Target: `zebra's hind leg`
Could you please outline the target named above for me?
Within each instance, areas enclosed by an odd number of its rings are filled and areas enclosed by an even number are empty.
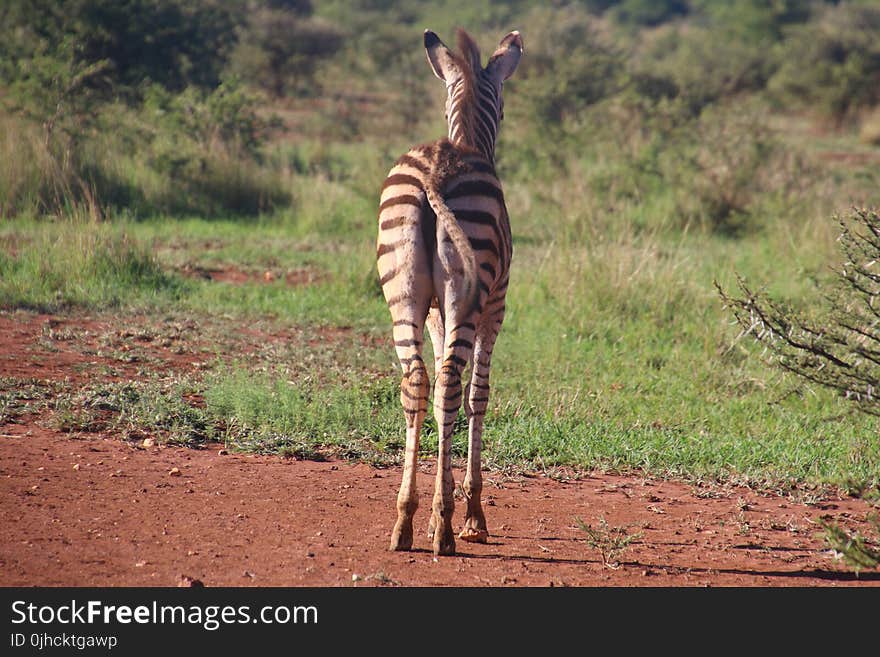
[[[470,357],[473,348],[474,326],[470,321],[465,321],[452,325],[444,337],[445,344],[442,364],[435,380],[434,397],[434,410],[438,431],[438,453],[437,470],[432,508],[432,522],[434,527],[433,546],[435,555],[450,555],[455,553],[455,538],[452,526],[452,519],[454,508],[454,481],[451,467],[452,435],[454,426],[462,401],[462,372]],[[451,323],[448,313],[446,317],[447,325]]]
[[[429,379],[425,365],[421,357],[417,355],[412,358],[401,383],[401,399],[406,419],[406,440],[403,477],[397,500],[398,518],[392,533],[390,549],[394,551],[405,551],[411,549],[413,542],[413,517],[418,506],[418,495],[416,486],[417,462],[421,428],[427,411],[429,391]]]
[[[469,423],[468,457],[466,474],[463,484],[463,490],[467,505],[464,529],[459,534],[459,538],[468,542],[487,543],[489,534],[481,502],[482,483],[481,464],[482,434],[489,397],[489,378],[491,355],[500,324],[492,321],[490,326],[478,332],[474,351],[471,378],[466,390],[464,404]]]
[[[397,499],[398,516],[391,537],[390,549],[396,551],[410,550],[413,543],[413,517],[418,507],[417,474],[417,464],[421,431],[428,409],[430,382],[427,370],[421,354],[425,319],[430,298],[428,294],[417,294],[408,291],[406,299],[421,299],[416,303],[405,303],[393,306],[393,334],[395,347],[403,372],[400,388],[400,399],[405,418],[406,434],[403,475]],[[424,288],[431,284],[426,279],[418,279]]]
[[[461,368],[446,358],[435,380],[434,405],[435,416],[438,428],[438,454],[434,496],[432,506],[431,526],[433,527],[433,550],[435,555],[451,555],[455,553],[455,541],[452,526],[452,518],[454,510],[454,481],[451,468],[452,429],[461,403]]]
[[[426,324],[432,345],[434,357],[434,373],[435,377],[438,375],[442,366],[444,349],[445,337],[444,321],[435,298],[432,303],[427,317]],[[428,539],[433,540],[435,528],[433,514],[429,515],[428,532]]]

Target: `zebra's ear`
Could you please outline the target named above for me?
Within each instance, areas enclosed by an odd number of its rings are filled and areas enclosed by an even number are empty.
[[[515,70],[520,60],[523,50],[523,41],[518,31],[513,31],[503,38],[498,47],[489,59],[486,69],[488,73],[494,77],[497,81],[502,82],[511,76]]]
[[[436,76],[448,84],[458,77],[462,75],[459,65],[452,53],[433,31],[425,30],[424,37],[424,44],[429,62]]]

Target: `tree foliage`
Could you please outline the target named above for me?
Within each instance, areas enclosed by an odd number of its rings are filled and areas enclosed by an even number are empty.
[[[328,22],[311,16],[312,9],[310,3],[276,0],[268,3],[251,2],[246,4],[248,20],[240,29],[240,41],[232,56],[232,70],[243,79],[248,79],[276,98],[313,91],[314,76],[319,63],[339,50],[342,44],[342,31]]]
[[[190,86],[211,88],[219,84],[227,53],[235,38],[232,14],[223,3],[208,2],[186,3],[176,0],[9,0],[0,11],[0,78],[9,91],[13,107],[40,121],[46,129],[47,141],[58,126],[73,137],[94,120],[99,104],[120,98],[137,102],[148,84],[157,84],[176,93]]]
[[[4,38],[0,47],[5,63],[3,76],[15,79],[27,76],[29,61],[39,56],[61,59],[70,58],[74,66],[88,67],[104,61],[109,65],[102,79],[91,83],[114,95],[136,93],[146,79],[176,92],[190,86],[211,87],[218,83],[230,49],[235,41],[234,19],[230,3],[207,1],[189,3],[178,0],[9,0],[1,14]],[[75,43],[75,47],[64,46],[69,42]]]

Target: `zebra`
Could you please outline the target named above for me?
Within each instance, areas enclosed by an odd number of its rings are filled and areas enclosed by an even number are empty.
[[[416,478],[420,434],[428,409],[430,381],[421,353],[426,326],[435,354],[433,407],[438,433],[438,462],[429,532],[435,556],[455,554],[455,538],[452,527],[454,483],[451,468],[451,436],[462,401],[468,421],[468,457],[463,489],[467,504],[465,524],[458,538],[469,542],[487,543],[488,531],[481,503],[481,449],[484,417],[488,403],[490,359],[504,316],[512,248],[510,224],[500,182],[495,171],[495,141],[503,114],[502,85],[515,71],[523,51],[523,40],[516,30],[504,37],[483,68],[479,48],[463,29],[457,30],[458,52],[451,51],[430,29],[424,32],[424,44],[431,69],[447,86],[446,115],[449,136],[411,149],[395,162],[382,186],[378,220],[377,265],[381,286],[391,314],[394,346],[403,372],[399,395],[407,424],[403,476],[397,499],[398,517],[392,533],[390,550],[409,551],[413,543],[413,517],[418,505]],[[462,391],[462,374],[470,364],[470,381]]]

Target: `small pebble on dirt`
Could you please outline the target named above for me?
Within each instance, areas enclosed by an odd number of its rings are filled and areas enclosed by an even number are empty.
[[[181,475],[181,471],[177,467],[173,467],[169,470],[168,475],[171,476],[179,476]]]
[[[145,438],[142,443],[142,446],[145,448],[153,447],[156,443],[154,439],[152,438]]]
[[[229,451],[225,449],[221,449],[217,451],[218,456],[223,456],[228,455]]]
[[[80,468],[80,463],[79,465],[78,463],[73,465],[73,470],[78,471]]]

